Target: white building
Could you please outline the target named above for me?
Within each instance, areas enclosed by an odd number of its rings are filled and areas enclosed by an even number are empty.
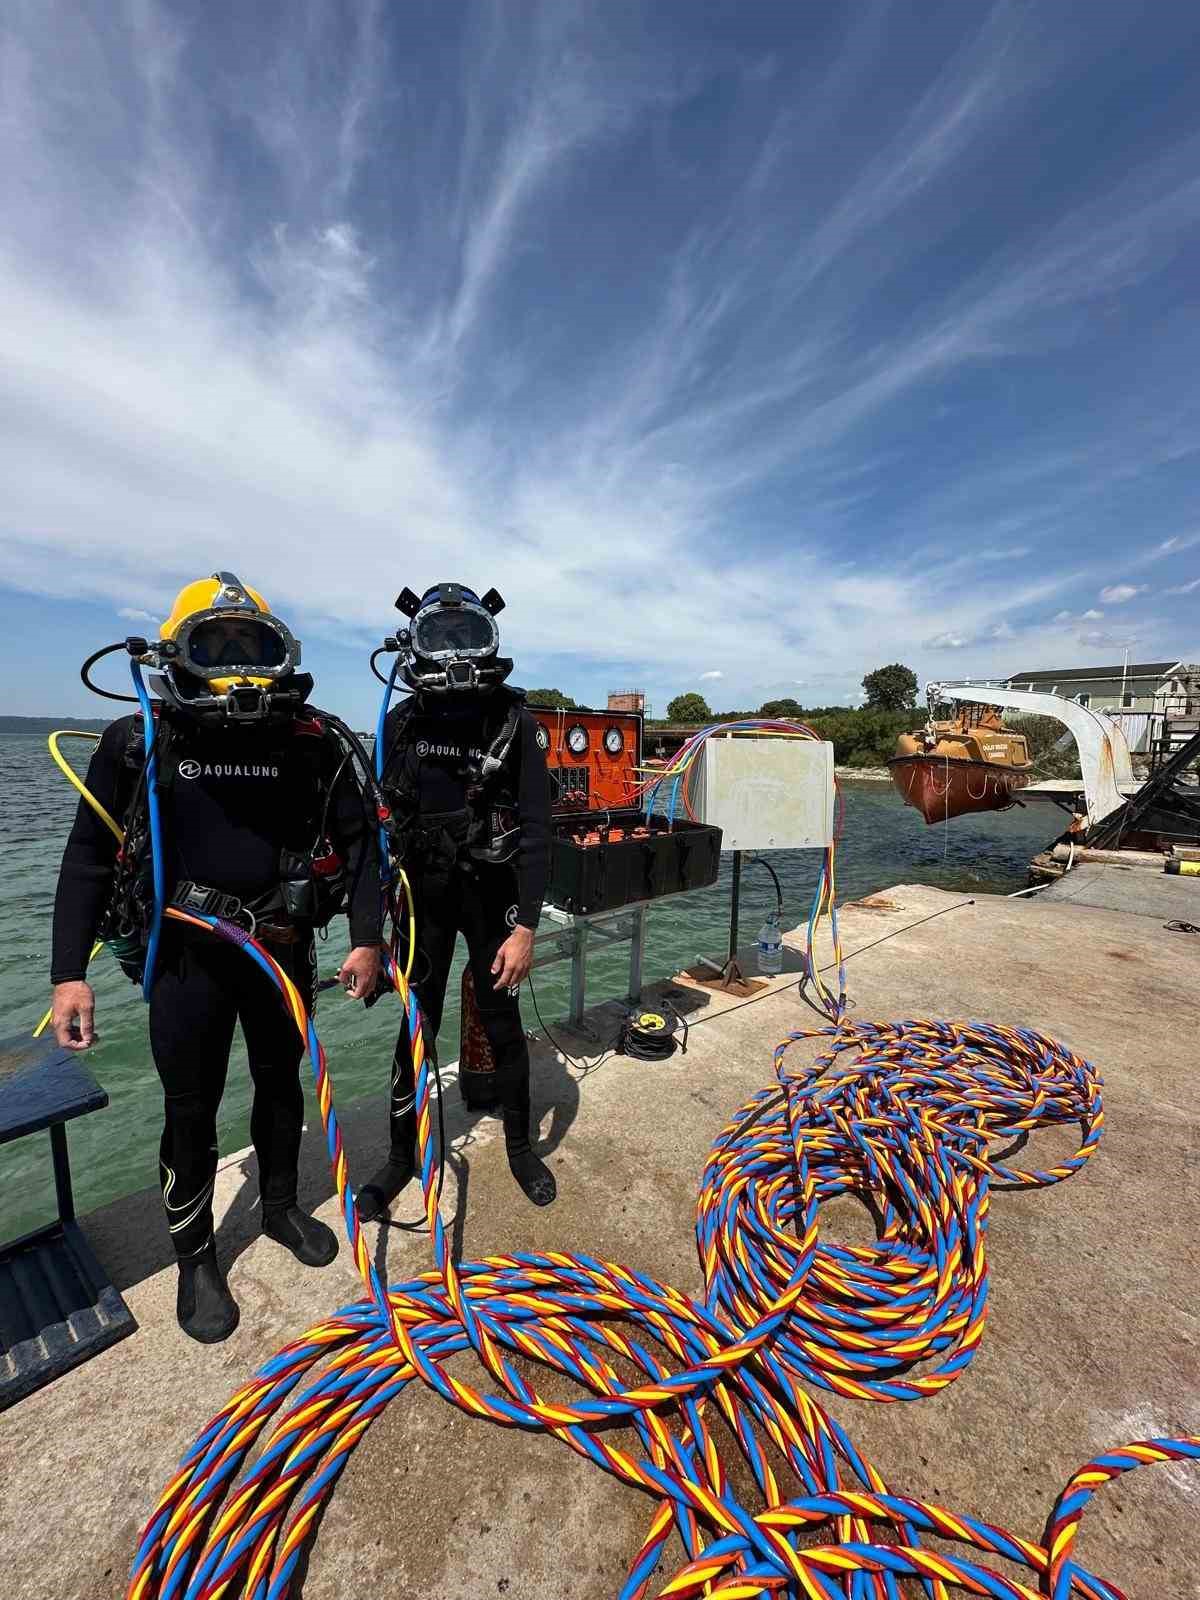
[[[1200,665],[1166,661],[1083,668],[1026,670],[1013,674],[1007,681],[1007,687],[1058,694],[1109,714],[1121,723],[1132,752],[1148,753],[1157,741],[1186,732],[1182,724],[1193,725],[1200,714]]]

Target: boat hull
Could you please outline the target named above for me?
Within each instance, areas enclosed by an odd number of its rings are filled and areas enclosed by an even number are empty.
[[[893,757],[888,764],[893,783],[906,804],[918,810],[927,824],[942,822],[964,814],[1002,810],[1012,805],[1018,793],[1031,782],[1029,773],[983,762],[935,755]]]

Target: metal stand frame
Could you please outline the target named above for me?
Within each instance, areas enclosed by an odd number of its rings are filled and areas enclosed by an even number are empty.
[[[628,1000],[633,1004],[641,997],[647,911],[651,902],[639,903],[597,914],[576,916],[551,906],[544,907],[543,917],[559,926],[535,934],[533,965],[535,969],[565,961],[571,962],[571,984],[569,1022],[575,1028],[590,1034],[583,1024],[586,1001],[587,958],[591,949],[629,942],[630,952]]]
[[[726,963],[721,972],[721,981],[727,984],[740,983],[744,985],[748,981],[738,959],[741,878],[743,863],[743,850],[734,850],[733,855],[729,943]]]

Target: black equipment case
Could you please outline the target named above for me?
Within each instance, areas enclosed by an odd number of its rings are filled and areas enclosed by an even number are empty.
[[[645,814],[636,791],[642,760],[642,716],[629,712],[546,709],[532,704],[529,709],[539,724],[538,741],[546,753],[552,793],[552,829],[548,902],[574,915],[588,915],[712,885],[718,876],[722,834],[717,827]]]

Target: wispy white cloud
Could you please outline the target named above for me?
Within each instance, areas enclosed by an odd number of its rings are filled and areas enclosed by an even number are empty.
[[[820,188],[827,137],[888,78],[899,12],[882,5],[852,18],[811,98],[636,26],[634,8],[488,7],[432,63],[397,45],[420,30],[375,0],[341,8],[311,0],[283,28],[243,7],[212,31],[149,0],[73,8],[68,51],[52,6],[11,8],[0,19],[3,84],[0,421],[0,581],[35,592],[161,606],[177,584],[229,556],[316,637],[363,643],[384,630],[394,589],[451,572],[506,590],[505,639],[518,652],[647,675],[656,694],[691,673],[701,627],[714,665],[702,676],[738,699],[748,679],[744,635],[712,619],[751,618],[763,652],[803,671],[837,664],[839,685],[884,661],[955,649],[973,671],[1003,670],[1015,650],[1066,649],[1061,629],[1038,620],[1100,582],[1079,529],[1098,497],[1187,443],[1186,407],[1169,435],[1091,385],[1087,433],[975,453],[987,421],[956,435],[951,393],[944,435],[923,405],[986,369],[997,392],[1052,339],[1086,348],[1114,299],[1160,273],[1200,218],[1187,141],[1047,225],[1038,218],[894,311],[896,287],[927,275],[931,239],[961,223],[960,193],[1046,94],[1070,53],[1036,15],[1003,3],[957,24],[952,44]],[[706,91],[734,105],[723,155],[693,153]],[[654,182],[627,204],[620,184],[645,170]]]
[[[1091,648],[1118,648],[1131,647],[1139,642],[1139,637],[1100,630],[1091,630],[1078,634],[1078,641],[1081,645]]]
[[[1133,585],[1124,583],[1110,586],[1103,589],[1100,593],[1100,600],[1107,604],[1123,604],[1134,598],[1139,594],[1146,591],[1147,585]]]
[[[1197,578],[1187,583],[1167,588],[1164,592],[1168,595],[1184,595],[1193,593],[1200,589],[1200,578]]]

